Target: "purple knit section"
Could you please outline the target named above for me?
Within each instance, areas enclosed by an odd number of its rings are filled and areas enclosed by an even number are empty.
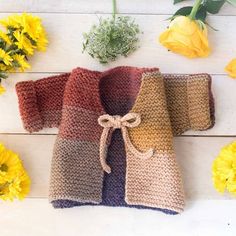
[[[126,161],[126,157],[124,145],[120,130],[114,130],[109,147],[109,153],[108,151],[107,161],[108,165],[112,168],[112,173],[104,175],[103,189],[102,198],[102,203],[98,205],[104,206],[123,207],[128,207],[142,209],[149,209],[161,211],[167,214],[175,215],[179,213],[171,210],[165,209],[148,207],[139,205],[128,205],[125,201],[125,179]],[[87,203],[81,203],[76,201],[66,200],[55,200],[57,201],[52,201],[52,205],[56,208],[68,208],[77,206],[92,205],[96,205],[98,204]]]

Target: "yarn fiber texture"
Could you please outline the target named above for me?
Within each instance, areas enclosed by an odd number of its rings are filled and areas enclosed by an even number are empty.
[[[96,205],[130,207],[160,210],[168,214],[176,214],[182,212],[184,208],[184,193],[180,171],[175,156],[173,145],[173,136],[181,134],[189,129],[198,130],[204,130],[214,126],[214,104],[211,89],[211,77],[207,74],[185,75],[177,75],[161,74],[157,68],[117,67],[104,72],[92,71],[77,67],[73,72],[34,81],[17,82],[16,89],[19,101],[19,108],[24,127],[30,132],[35,132],[47,127],[59,127],[59,131],[54,148],[51,169],[49,199],[55,208],[65,208],[86,205]],[[98,122],[99,117],[107,114],[111,119],[118,116],[122,118],[128,114],[138,114],[141,118],[141,123],[134,127],[126,127],[130,141],[137,151],[132,152],[120,129],[110,129],[102,149],[105,154],[105,161],[111,169],[111,173],[104,172],[99,156],[101,137],[104,127],[100,126]],[[146,153],[151,147],[154,151],[151,157],[144,159],[140,158],[139,153]]]

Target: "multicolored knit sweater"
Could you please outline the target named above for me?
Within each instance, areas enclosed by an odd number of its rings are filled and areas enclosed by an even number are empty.
[[[169,214],[175,214],[184,210],[184,198],[182,182],[173,147],[173,135],[178,135],[189,129],[202,130],[210,128],[214,122],[214,114],[210,75],[205,74],[185,75],[162,75],[156,67],[151,69],[130,67],[118,67],[104,72],[92,71],[81,68],[75,68],[72,72],[35,81],[20,82],[16,86],[19,102],[20,112],[25,129],[31,132],[39,131],[45,127],[59,127],[59,131],[54,148],[52,163],[49,199],[55,208],[61,208],[85,205],[123,206],[141,208],[157,209]]]

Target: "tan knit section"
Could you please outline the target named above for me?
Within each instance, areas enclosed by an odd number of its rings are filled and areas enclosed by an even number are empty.
[[[161,156],[156,153],[152,158],[146,160],[142,160],[138,158],[128,151],[127,154],[127,162],[126,185],[126,197],[125,199],[128,204],[135,205],[141,205],[158,208],[162,208],[172,210],[178,212],[182,212],[184,207],[184,199],[183,188],[180,173],[177,165],[174,156],[168,156],[168,154]]]
[[[183,76],[182,78],[177,77],[179,76],[171,75],[166,75],[165,82],[166,95],[167,99],[167,104],[169,112],[169,114],[172,126],[172,131],[174,135],[177,135],[182,133],[189,129],[190,127],[188,112],[188,106],[187,85],[187,76]]]
[[[144,160],[131,153],[126,146],[127,156],[126,189],[126,203],[134,205],[143,205],[151,207],[163,208],[173,210],[179,212],[183,211],[184,201],[183,187],[179,170],[175,158],[172,141],[173,139],[173,135],[171,129],[171,125],[168,113],[165,94],[164,82],[162,76],[157,72],[153,73],[148,73],[143,76],[140,92],[133,108],[132,111],[141,114],[141,121],[140,125],[129,130],[130,138],[133,144],[138,150],[145,151],[153,147],[154,151],[154,155],[150,158]]]
[[[190,129],[197,130],[204,130],[209,128],[212,124],[211,114],[210,109],[210,94],[209,75],[202,74],[194,75],[163,75],[164,77],[165,91],[166,89],[167,104],[173,132],[174,135],[179,135],[186,131]]]
[[[196,75],[197,76],[192,76],[191,81],[189,79],[187,84],[188,96],[188,105],[189,119],[191,127],[194,130],[203,130],[208,128],[211,124],[210,110],[209,101],[209,84],[208,80]]]

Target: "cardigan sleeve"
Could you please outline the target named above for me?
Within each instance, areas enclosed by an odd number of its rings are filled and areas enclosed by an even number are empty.
[[[205,130],[211,128],[214,124],[214,104],[213,97],[211,89],[211,77],[207,74],[197,74],[193,75],[164,75],[165,80],[165,87],[167,99],[167,104],[173,132],[174,135],[179,135],[188,130]]]
[[[30,132],[35,132],[47,127],[58,127],[60,123],[62,111],[63,95],[65,86],[68,79],[71,73],[66,73],[56,76],[52,76],[35,81],[26,81],[20,82],[16,84],[16,90],[18,98],[19,108],[20,113],[23,123],[25,129]]]

